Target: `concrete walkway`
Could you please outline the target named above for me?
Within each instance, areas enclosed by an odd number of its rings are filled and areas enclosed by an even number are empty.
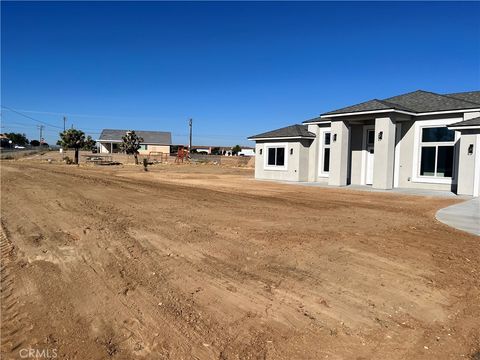
[[[372,192],[389,193],[411,195],[424,196],[428,196],[467,199],[472,198],[469,196],[459,196],[454,193],[450,191],[443,191],[426,189],[404,188],[395,188],[390,190],[376,189],[371,186],[367,185],[354,185],[350,184],[342,187],[329,185],[327,183],[319,182],[296,182],[292,181],[272,180],[255,179],[255,181],[275,182],[277,183],[301,186],[314,187],[328,188],[335,189],[342,189],[362,191]]]
[[[462,230],[475,235],[480,236],[480,198],[477,198],[467,201],[444,208],[440,210],[436,213],[436,217],[439,221],[457,229]]]

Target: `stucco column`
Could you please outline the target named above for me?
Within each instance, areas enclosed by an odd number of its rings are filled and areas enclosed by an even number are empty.
[[[373,179],[372,187],[380,189],[393,189],[394,168],[395,136],[396,125],[394,120],[390,117],[375,118],[375,137]]]
[[[317,180],[318,172],[318,168],[319,144],[321,140],[319,137],[319,126],[316,124],[308,124],[308,131],[314,133],[316,136],[309,148],[308,153],[308,181],[313,182]]]
[[[349,138],[350,130],[346,121],[331,121],[331,137],[330,158],[329,181],[329,185],[338,186],[343,186],[347,185],[349,150]]]
[[[461,133],[458,155],[458,172],[456,176],[457,178],[457,194],[462,195],[479,196],[480,190],[480,130],[465,130]]]

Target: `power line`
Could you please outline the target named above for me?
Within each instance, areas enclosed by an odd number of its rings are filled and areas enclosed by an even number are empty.
[[[61,126],[57,126],[40,120],[36,119],[21,112],[17,110],[4,106],[1,107],[4,108],[8,110],[16,113],[27,118],[32,120],[43,124],[48,126],[56,128],[62,130],[62,128]],[[92,131],[100,131],[104,129],[96,128],[84,128],[81,130]],[[66,117],[64,117],[64,127],[65,127],[66,121]],[[65,130],[65,128],[63,128],[64,132]]]
[[[31,110],[17,109],[17,111],[19,111],[29,113],[51,115],[69,116],[74,117],[96,118],[102,119],[108,119],[112,120],[116,119],[131,120],[131,117],[112,116],[110,115],[97,115],[85,114],[65,113],[55,112],[41,111]],[[141,118],[143,120],[147,120],[156,121],[159,119],[153,118]]]
[[[8,110],[18,114],[26,118],[28,118],[32,120],[48,126],[60,129],[62,129],[62,127],[54,125],[51,124],[34,118],[30,116],[18,111],[3,105],[1,107]]]

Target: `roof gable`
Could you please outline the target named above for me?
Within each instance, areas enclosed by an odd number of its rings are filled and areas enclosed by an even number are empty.
[[[149,131],[135,130],[135,133],[140,137],[144,139],[142,143],[147,144],[154,144],[171,145],[171,132],[153,131]],[[130,130],[105,129],[102,132],[98,141],[122,141],[122,137]]]
[[[248,138],[253,140],[263,138],[269,138],[273,139],[278,138],[315,138],[316,135],[313,133],[308,131],[308,125],[299,125],[297,124],[267,132],[255,135]]]

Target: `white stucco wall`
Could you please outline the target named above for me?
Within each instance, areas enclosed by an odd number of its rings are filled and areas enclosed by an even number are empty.
[[[308,181],[309,161],[309,151],[312,141],[310,140],[273,140],[271,141],[260,141],[256,143],[255,152],[255,178],[258,179],[278,180],[289,181]],[[285,154],[286,164],[285,169],[281,169],[267,168],[265,165],[267,153],[266,149],[268,144],[272,145],[275,144],[286,144],[286,149]],[[293,148],[293,154],[289,153]]]
[[[142,149],[139,150],[139,154],[146,155],[147,155],[152,152],[156,152],[165,154],[169,154],[170,152],[170,146],[168,145],[155,145],[147,144],[147,148],[146,150]]]
[[[110,151],[110,144],[98,143],[99,144],[100,152],[101,153],[109,153]]]
[[[458,154],[459,165],[458,167],[459,173],[457,193],[461,195],[479,196],[480,180],[480,130],[464,130],[461,135]],[[473,151],[470,155],[469,151],[470,147]]]

